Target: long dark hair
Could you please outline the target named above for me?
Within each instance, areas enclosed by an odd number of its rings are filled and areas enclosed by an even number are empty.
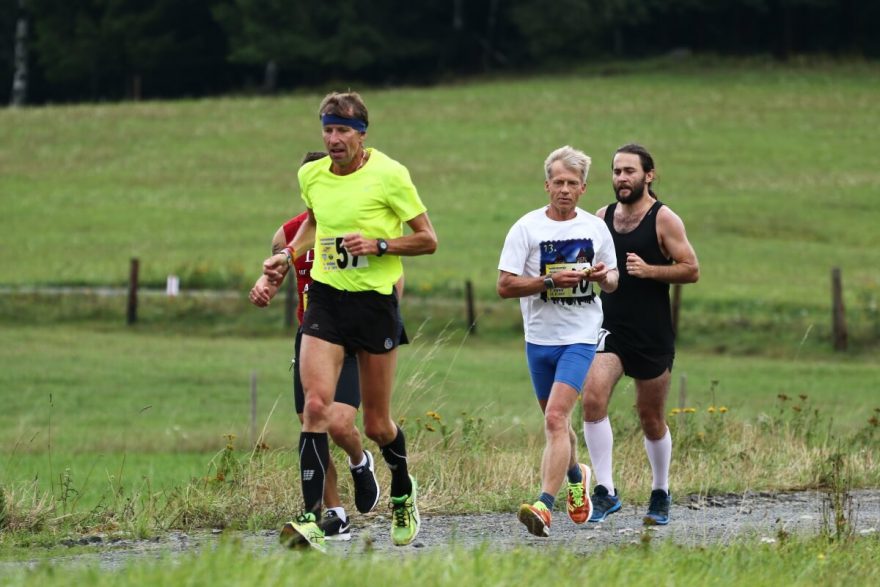
[[[632,143],[621,146],[614,153],[615,157],[619,153],[634,154],[638,156],[641,164],[645,173],[655,170],[655,164],[652,156],[644,146],[636,143]],[[652,188],[652,186],[649,182],[648,189],[650,195],[655,198],[657,197]]]

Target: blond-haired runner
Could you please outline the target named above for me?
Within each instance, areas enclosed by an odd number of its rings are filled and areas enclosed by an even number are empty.
[[[591,514],[589,469],[577,461],[576,449],[577,437],[571,426],[570,416],[593,358],[602,319],[601,303],[593,287],[594,282],[604,291],[614,291],[618,279],[614,246],[607,228],[600,219],[576,206],[580,197],[585,192],[590,160],[583,152],[566,146],[553,151],[545,161],[545,189],[549,196],[549,204],[527,214],[518,220],[508,232],[500,258],[497,291],[502,298],[519,298],[523,317],[528,365],[539,406],[543,412],[546,443],[541,465],[542,490],[536,502],[521,504],[518,517],[531,534],[548,537],[555,498],[567,474],[567,509],[572,522],[585,523]]]

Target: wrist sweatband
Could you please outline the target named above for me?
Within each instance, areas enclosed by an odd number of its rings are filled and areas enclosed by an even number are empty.
[[[290,246],[286,246],[283,251],[287,258],[288,265],[292,265],[296,256],[294,248]]]

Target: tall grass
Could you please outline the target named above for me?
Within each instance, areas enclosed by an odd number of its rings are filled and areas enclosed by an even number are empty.
[[[298,468],[293,450],[250,450],[229,437],[227,444],[211,458],[205,475],[162,491],[151,488],[149,482],[131,491],[110,491],[98,507],[86,511],[68,503],[77,488],[74,483],[53,492],[39,491],[32,484],[12,483],[7,498],[7,526],[13,533],[95,528],[139,535],[176,528],[229,527],[243,529],[275,528],[300,508]],[[831,471],[826,464],[837,459],[846,473],[847,488],[880,485],[880,430],[876,415],[861,428],[844,435],[833,435],[821,417],[784,409],[776,414],[752,420],[742,418],[721,407],[698,412],[689,408],[670,417],[674,457],[671,473],[674,494],[679,495],[775,490],[821,489],[838,491],[842,474]],[[419,481],[424,514],[484,511],[511,511],[540,490],[539,465],[544,442],[541,429],[491,431],[482,417],[464,412],[448,418],[431,410],[406,423],[411,469]],[[628,501],[646,501],[652,482],[635,413],[616,416],[616,485]],[[342,474],[339,485],[346,504],[352,499],[351,479]],[[385,467],[378,466],[379,485],[388,488],[390,480]],[[334,448],[334,458],[341,463],[343,454]]]
[[[7,526],[20,541],[23,532],[55,536],[97,528],[139,535],[175,528],[213,527],[272,528],[298,508],[300,491],[293,447],[297,432],[289,406],[289,347],[280,338],[243,339],[116,330],[93,332],[74,326],[8,327],[0,335],[7,367],[0,372],[0,385],[10,392],[5,413],[0,414]],[[824,464],[845,446],[843,457],[852,486],[878,486],[878,411],[872,392],[878,366],[692,355],[679,355],[675,372],[688,371],[688,392],[680,406],[673,389],[669,418],[675,444],[672,477],[676,495],[824,487],[830,483]],[[421,481],[427,512],[507,511],[536,492],[543,439],[541,418],[528,382],[521,342],[471,339],[452,329],[437,340],[415,330],[412,344],[402,348],[393,410],[407,432],[413,469]],[[628,379],[622,382],[612,401],[612,422],[616,435],[616,482],[628,500],[646,500],[650,480]],[[248,446],[248,373],[255,368],[261,373],[260,431],[267,433],[258,453]],[[350,498],[349,480],[343,475],[342,490]],[[380,481],[387,487],[386,471],[380,466]],[[278,396],[282,407],[270,412]]]
[[[177,454],[210,453],[222,447],[225,433],[247,440],[250,412],[249,379],[252,372],[258,373],[258,423],[269,421],[265,440],[270,447],[292,446],[297,429],[292,409],[289,366],[292,335],[272,334],[252,338],[221,336],[194,327],[170,334],[153,327],[127,329],[123,326],[91,328],[75,324],[36,327],[6,324],[0,331],[0,383],[6,408],[0,414],[0,443],[9,468],[20,457],[46,455],[52,416],[52,448],[57,455],[100,453]],[[540,413],[535,404],[519,331],[506,339],[469,337],[459,331],[445,344],[426,335],[401,349],[394,414],[415,419],[431,409],[451,418],[463,411],[485,418],[488,427],[520,434],[516,422],[530,430],[540,429]],[[726,356],[680,351],[673,373],[671,407],[677,406],[680,378],[686,376],[687,404],[695,409],[724,404],[737,416],[749,419],[778,410],[777,394],[809,396],[810,405],[838,430],[862,426],[877,405],[875,391],[880,366],[870,361],[821,359],[791,360]],[[612,412],[628,411],[633,401],[632,383],[626,378],[618,387],[612,401]],[[430,393],[402,393],[418,383],[431,385]],[[279,407],[270,420],[269,409],[280,396]],[[32,476],[40,469],[23,472]]]

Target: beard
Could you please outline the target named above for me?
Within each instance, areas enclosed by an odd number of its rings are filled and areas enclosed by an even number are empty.
[[[639,182],[631,182],[631,188],[615,188],[615,193],[617,201],[622,204],[633,204],[642,199],[647,191],[646,188],[645,181],[643,180]],[[622,189],[630,189],[629,195],[625,196],[620,194]]]

